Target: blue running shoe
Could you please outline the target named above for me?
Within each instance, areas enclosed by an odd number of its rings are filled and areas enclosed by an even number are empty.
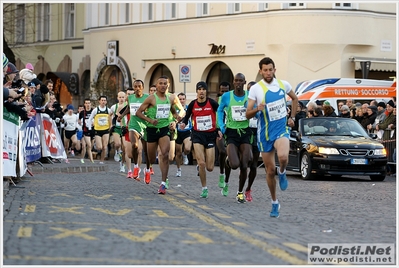
[[[286,172],[282,174],[281,175],[278,171],[279,183],[279,185],[281,190],[284,191],[288,188],[288,181],[286,176]]]
[[[278,218],[279,217],[279,213],[280,205],[279,203],[277,204],[272,204],[272,211],[270,213],[270,217],[274,217]]]

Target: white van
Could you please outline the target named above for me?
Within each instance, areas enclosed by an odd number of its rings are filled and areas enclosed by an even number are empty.
[[[384,80],[361,79],[351,78],[329,78],[327,79],[305,81],[299,84],[295,90],[299,100],[305,105],[307,106],[308,102],[324,101],[328,100],[337,113],[338,115],[338,103],[342,101],[345,104],[347,99],[353,99],[353,104],[358,102],[363,103],[365,102],[370,103],[370,101],[375,100],[378,102],[382,101],[387,102],[394,97],[396,97],[396,82]]]

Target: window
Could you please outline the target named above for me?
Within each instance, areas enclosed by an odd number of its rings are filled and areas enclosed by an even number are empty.
[[[268,10],[268,3],[259,3],[259,11]]]
[[[17,5],[16,16],[17,20],[16,25],[16,43],[21,43],[25,42],[26,31],[25,26],[26,28],[25,21],[25,15],[26,17],[25,10],[25,4],[19,4]]]
[[[197,16],[205,16],[209,15],[209,7],[208,3],[200,3],[198,4],[197,5]]]
[[[153,17],[154,11],[153,12],[154,7],[153,3],[146,3],[148,4],[143,4],[143,21],[153,21]]]
[[[75,36],[75,4],[73,3],[67,3],[69,4],[65,4],[65,18],[66,16],[65,23],[65,38],[74,38]]]
[[[241,4],[239,3],[229,3],[228,6],[228,14],[237,13],[241,12]]]
[[[125,23],[129,23],[130,19],[130,5],[131,4],[127,3],[125,5]]]
[[[175,3],[167,3],[165,7],[166,15],[165,13],[165,18],[168,19],[176,19],[177,17],[177,4]]]
[[[305,4],[303,3],[297,3],[291,2],[293,3],[283,3],[283,8],[286,9],[304,8],[305,8]]]
[[[109,20],[110,22],[109,17],[109,3],[106,3],[105,6],[105,25],[109,25]]]
[[[50,6],[49,2],[44,4],[37,4],[37,14],[36,19],[37,17],[37,23],[36,40],[39,41],[48,41],[49,39],[50,31],[49,33],[50,26],[49,28],[50,18]]]
[[[153,20],[153,5],[154,4],[150,3],[148,5],[148,20],[151,21]]]
[[[352,3],[334,3],[333,6],[333,8],[342,9],[351,9],[353,8]]]

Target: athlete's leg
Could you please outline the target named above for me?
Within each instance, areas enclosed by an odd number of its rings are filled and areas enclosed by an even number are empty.
[[[276,196],[276,189],[275,168],[275,151],[274,149],[270,152],[262,152],[261,154],[264,164],[266,172],[266,179],[269,190],[273,201],[276,201],[277,197]]]
[[[161,159],[158,155],[158,160],[159,162],[162,175],[162,181],[165,182],[168,176],[169,166],[169,161],[168,156],[169,158],[170,143],[170,139],[169,135],[168,135],[161,137],[158,141],[159,147],[161,151]]]
[[[205,168],[206,166],[205,157],[206,157],[205,153],[205,149],[203,145],[199,143],[194,143],[193,145],[196,157],[197,163],[197,164],[199,167],[199,174],[201,182],[202,187],[206,187],[206,172]]]

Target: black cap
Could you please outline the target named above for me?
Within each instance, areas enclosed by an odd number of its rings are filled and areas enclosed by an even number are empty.
[[[378,112],[376,111],[378,110],[376,106],[368,106],[368,109],[370,109],[374,112]]]
[[[385,110],[386,106],[385,102],[379,102],[377,106],[378,107],[383,107]]]
[[[304,104],[300,101],[298,101],[298,104],[301,109],[305,108],[304,107]]]
[[[386,103],[389,105],[394,108],[396,108],[396,106],[394,102],[392,101],[394,100],[390,100]]]
[[[201,88],[206,89],[204,90],[208,90],[208,87],[206,83],[207,82],[201,81],[197,83],[196,86],[196,90],[200,89]]]

